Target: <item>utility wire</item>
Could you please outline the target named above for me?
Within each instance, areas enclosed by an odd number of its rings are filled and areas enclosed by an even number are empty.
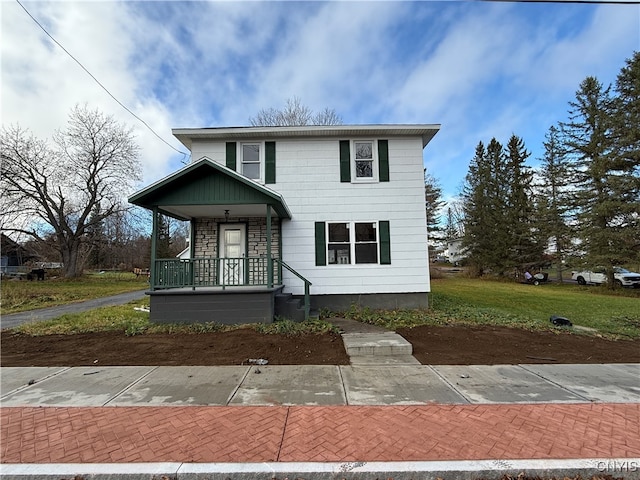
[[[475,0],[482,2],[513,3],[540,3],[569,4],[602,4],[625,5],[635,5],[640,4],[640,0]]]
[[[42,30],[54,43],[58,46],[73,60],[117,103],[130,114],[140,122],[160,140],[172,149],[182,155],[184,164],[184,158],[188,156],[189,154],[175,148],[165,140],[157,133],[142,119],[121,102],[76,58],[61,44],[47,31],[44,27],[25,7],[19,0],[15,0],[26,13]]]

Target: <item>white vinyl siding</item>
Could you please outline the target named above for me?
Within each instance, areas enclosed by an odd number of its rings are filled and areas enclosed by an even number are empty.
[[[328,140],[298,141],[278,141],[278,181],[274,188],[282,194],[292,212],[293,220],[283,222],[283,260],[312,282],[311,294],[398,293],[430,291],[424,195],[422,144],[420,138],[402,139],[389,138],[389,182],[354,184],[340,182],[339,142]],[[390,220],[391,265],[361,264],[315,266],[315,221],[334,222],[370,222],[373,218]],[[292,275],[284,272],[285,289],[297,295],[303,293],[303,285]]]
[[[422,140],[418,137],[395,138],[384,135],[388,141],[390,182],[353,183],[340,181],[339,142],[345,138],[309,139],[293,139],[283,138],[277,140],[277,182],[269,187],[282,194],[292,214],[292,220],[282,222],[282,257],[286,263],[312,282],[311,293],[315,295],[329,294],[404,293],[428,292],[430,288],[424,198]],[[315,247],[315,222],[336,223],[372,222],[374,220],[389,220],[391,264],[372,263],[316,266]],[[206,156],[224,164],[225,142],[193,142],[193,158]],[[285,291],[298,295],[304,293],[304,283],[284,269]],[[242,161],[238,154],[238,165]]]

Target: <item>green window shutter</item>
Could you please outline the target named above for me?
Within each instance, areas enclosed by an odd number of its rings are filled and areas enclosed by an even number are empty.
[[[237,170],[236,159],[237,153],[236,146],[236,142],[226,142],[226,166],[231,169],[235,171]]]
[[[316,266],[321,266],[326,265],[326,249],[325,238],[326,240],[325,231],[325,222],[315,222],[315,248]]]
[[[379,177],[379,182],[389,182],[389,163],[388,144],[388,140],[379,140],[378,143]]]
[[[272,184],[276,183],[276,142],[265,142],[265,184]]]
[[[350,182],[350,169],[351,171],[350,162],[350,144],[349,140],[339,141],[340,157],[340,182]]]
[[[380,264],[391,264],[390,234],[390,228],[389,221],[379,221],[379,227],[380,249]]]

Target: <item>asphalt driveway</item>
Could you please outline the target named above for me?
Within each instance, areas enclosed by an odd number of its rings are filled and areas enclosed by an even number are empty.
[[[22,324],[52,319],[65,314],[74,313],[78,313],[97,308],[107,306],[121,305],[135,300],[139,300],[145,297],[145,290],[138,290],[140,291],[129,292],[121,294],[53,307],[11,314],[0,316],[0,329],[12,328]]]

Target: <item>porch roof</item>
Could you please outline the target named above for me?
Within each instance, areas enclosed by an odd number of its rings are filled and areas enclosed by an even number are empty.
[[[186,166],[170,175],[150,185],[129,197],[129,203],[148,209],[158,208],[164,214],[183,220],[201,217],[222,217],[227,209],[232,217],[244,216],[265,216],[265,205],[271,206],[278,217],[290,219],[291,215],[282,195],[241,175],[225,166],[207,158],[203,158]]]

